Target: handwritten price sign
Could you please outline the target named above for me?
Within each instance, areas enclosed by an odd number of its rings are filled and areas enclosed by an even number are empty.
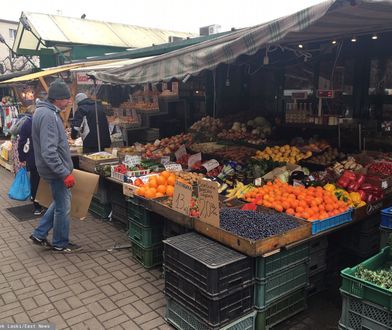
[[[174,191],[172,204],[172,208],[177,211],[188,216],[189,216],[190,210],[190,206],[192,195],[192,186],[176,181],[174,188]]]
[[[220,227],[219,211],[218,186],[216,182],[204,180],[199,180],[198,185],[199,183],[198,190],[198,206],[200,214],[200,220],[210,224],[216,227]]]

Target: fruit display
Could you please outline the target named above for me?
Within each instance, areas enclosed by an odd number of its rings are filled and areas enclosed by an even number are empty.
[[[214,154],[216,157],[225,160],[230,160],[241,163],[244,163],[248,161],[250,157],[254,156],[256,152],[256,149],[247,147],[239,146],[229,146],[225,148],[217,150]]]
[[[279,212],[285,212],[288,214],[311,221],[325,219],[342,213],[348,210],[348,203],[338,199],[333,193],[320,187],[310,187],[306,188],[302,186],[292,186],[277,179],[273,183],[269,182],[264,186],[252,189],[244,195],[244,199],[255,204],[274,209]]]
[[[86,157],[93,160],[101,160],[112,159],[114,158],[112,154],[105,152],[98,152],[100,153],[89,154],[84,156]]]
[[[196,153],[199,152],[207,154],[211,154],[221,149],[226,148],[226,146],[222,144],[219,144],[215,142],[207,142],[205,143],[198,143],[192,144],[189,148],[192,152]]]
[[[341,162],[337,162],[332,166],[331,167],[333,170],[337,175],[341,175],[345,170],[351,170],[357,172],[361,170],[362,170],[363,166],[356,161],[355,158],[351,157],[348,157],[347,160]]]
[[[297,164],[300,160],[308,158],[312,156],[312,152],[310,151],[303,153],[295,146],[291,146],[287,144],[283,146],[266,147],[263,151],[257,151],[255,158],[260,159],[265,159],[269,160],[270,159],[277,162],[283,162],[293,164]]]
[[[175,174],[167,171],[163,171],[158,175],[151,176],[146,184],[142,185],[137,191],[136,189],[136,195],[149,199],[162,197],[167,196],[172,197],[174,192],[174,188],[175,182],[177,178]]]
[[[223,124],[221,120],[220,119],[216,119],[212,117],[208,116],[205,117],[204,117],[199,121],[195,122],[189,129],[197,132],[204,131],[215,133],[219,131],[223,128]]]
[[[182,172],[184,171],[176,173],[177,178],[180,178],[190,184],[193,185],[197,184],[198,180],[199,180],[205,177],[204,174],[200,173],[188,172]]]
[[[368,167],[368,173],[370,174],[374,174],[379,173],[384,176],[392,176],[392,163],[391,161],[387,161],[383,160],[385,161],[380,161],[371,163]]]
[[[260,212],[259,211],[243,210],[232,208],[222,208],[220,211],[220,227],[239,236],[253,240],[257,240],[262,239],[276,235],[279,235],[299,226],[299,224],[293,217],[289,217],[282,213],[264,211]]]
[[[192,134],[180,134],[169,138],[165,138],[160,140],[156,140],[154,143],[150,143],[143,145],[139,144],[135,145],[135,149],[141,152],[143,158],[154,159],[158,159],[163,156],[170,155],[179,149],[180,146],[184,144],[186,147],[190,145],[192,141]]]
[[[361,199],[361,194],[357,192],[349,192],[341,188],[336,187],[334,184],[329,183],[323,186],[324,189],[333,193],[338,199],[339,200],[348,203],[348,206],[351,207],[358,208],[363,206],[367,203]]]
[[[296,137],[290,141],[290,145],[296,146],[303,152],[311,151],[313,153],[320,153],[332,147],[330,145],[327,141],[324,140],[320,140],[316,138],[310,138],[309,140],[305,140],[301,137]]]
[[[325,152],[319,155],[316,155],[311,157],[306,160],[307,163],[309,163],[328,166],[332,163],[338,160],[344,159],[347,156],[343,153],[339,153],[339,151],[335,148],[328,148]]]
[[[225,202],[235,198],[239,199],[241,198],[249,191],[254,187],[252,184],[245,185],[241,182],[236,182],[235,186],[231,189],[227,189],[226,192],[226,198]]]
[[[364,266],[361,265],[357,267],[357,269],[354,276],[356,277],[371,283],[383,288],[388,289],[386,290],[392,291],[392,273],[390,268],[388,269],[387,267],[375,270],[366,269]]]

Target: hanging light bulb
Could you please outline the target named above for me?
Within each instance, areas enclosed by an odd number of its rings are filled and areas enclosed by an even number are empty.
[[[357,40],[355,36],[353,36],[351,40],[351,42],[355,43]]]
[[[378,38],[377,34],[373,34],[371,38],[373,39],[371,40],[377,40]]]
[[[298,48],[302,48],[301,49],[304,47],[302,46],[304,45],[300,44],[299,43]]]
[[[331,44],[332,43],[334,45],[338,42],[336,40],[332,40]]]

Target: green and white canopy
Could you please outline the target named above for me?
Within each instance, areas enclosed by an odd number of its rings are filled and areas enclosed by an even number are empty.
[[[372,33],[392,31],[392,0],[328,0],[316,5],[305,9],[291,15],[274,20],[270,22],[239,30],[224,36],[162,55],[137,63],[95,73],[95,77],[102,81],[115,84],[139,84],[149,82],[167,81],[173,78],[182,79],[188,75],[196,75],[204,70],[212,70],[222,63],[233,63],[240,55],[252,55],[268,46],[281,45],[297,45],[301,43],[306,43],[318,40],[331,40],[335,38],[349,37]]]

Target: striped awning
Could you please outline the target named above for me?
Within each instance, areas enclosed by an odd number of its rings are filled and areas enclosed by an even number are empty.
[[[139,84],[149,82],[167,81],[173,78],[182,79],[188,75],[196,75],[204,70],[212,70],[222,63],[233,63],[240,55],[252,55],[261,49],[271,45],[285,45],[303,43],[319,40],[326,40],[341,37],[348,37],[374,32],[392,31],[392,0],[358,0],[354,1],[328,0],[314,6],[307,8],[296,13],[267,23],[239,30],[224,36],[149,59],[138,63],[94,73],[97,78],[105,82],[116,84]]]

